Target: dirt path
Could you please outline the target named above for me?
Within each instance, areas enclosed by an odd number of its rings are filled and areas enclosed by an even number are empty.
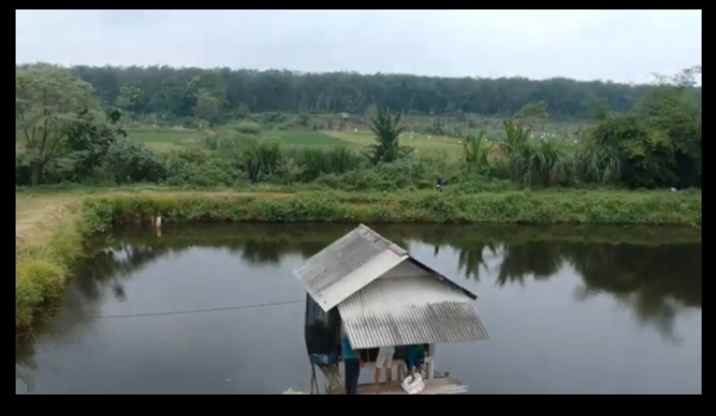
[[[29,245],[40,245],[49,239],[52,229],[52,225],[73,214],[72,209],[78,206],[78,197],[73,195],[56,193],[46,194],[21,193],[16,195],[16,244],[17,248],[25,247]]]

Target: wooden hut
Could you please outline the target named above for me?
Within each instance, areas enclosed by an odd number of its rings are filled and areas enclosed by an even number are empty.
[[[477,296],[409,255],[407,251],[386,239],[368,227],[362,224],[309,259],[293,273],[302,281],[307,292],[306,325],[306,339],[309,356],[339,354],[339,331],[342,324],[354,350],[355,348],[367,364],[362,371],[373,368],[379,347],[423,344],[428,347],[425,363],[425,394],[466,392],[466,386],[452,377],[438,375],[434,369],[435,345],[439,343],[469,342],[487,338],[486,330],[477,313],[475,302]],[[381,393],[401,393],[399,373],[392,384],[359,384],[358,394]],[[393,376],[399,371],[400,360],[394,360]],[[338,367],[338,375],[333,374],[334,379],[341,379],[342,367]]]

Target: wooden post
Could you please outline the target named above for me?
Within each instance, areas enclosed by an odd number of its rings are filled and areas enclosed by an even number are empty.
[[[434,377],[434,370],[435,348],[435,344],[430,344],[429,348],[429,352],[430,360],[429,359],[427,378],[429,379],[433,379]]]

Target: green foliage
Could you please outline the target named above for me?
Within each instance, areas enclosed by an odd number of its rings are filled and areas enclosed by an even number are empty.
[[[258,135],[261,131],[259,124],[249,121],[242,121],[237,124],[234,128],[237,132],[244,134],[254,135]]]
[[[579,157],[582,173],[586,180],[593,180],[602,183],[621,182],[633,187],[648,187],[671,186],[678,181],[674,156],[674,149],[668,137],[660,130],[648,127],[645,122],[636,116],[626,115],[610,117],[592,130]]]
[[[193,111],[195,117],[205,120],[212,124],[220,120],[222,113],[222,104],[219,98],[214,97],[206,91],[201,91],[197,96]]]
[[[15,289],[16,307],[16,327],[26,328],[31,325],[36,311],[39,307],[58,297],[64,287],[65,269],[54,262],[41,258],[34,258],[23,261],[16,265],[16,285]]]
[[[289,96],[309,79],[276,70],[259,73],[206,70],[136,69],[125,74],[124,69],[76,67],[71,71],[99,87],[98,94],[105,106],[114,104],[128,112],[136,112],[140,119],[156,124],[175,127],[176,131],[130,128],[130,139],[145,142],[158,151],[187,148],[203,143],[209,152],[195,160],[190,153],[159,158],[150,151],[121,138],[122,130],[113,125],[121,114],[116,110],[102,117],[89,84],[73,78],[67,70],[42,64],[17,66],[17,93],[16,182],[20,184],[47,182],[120,183],[148,181],[195,186],[236,185],[244,181],[284,184],[313,181],[322,186],[331,184],[342,189],[415,189],[431,187],[436,177],[449,178],[449,185],[458,184],[466,189],[478,189],[497,178],[509,178],[516,184],[531,186],[614,184],[634,187],[701,186],[701,92],[694,80],[700,68],[691,68],[655,87],[631,89],[629,100],[610,93],[567,94],[564,102],[554,98],[574,86],[562,78],[543,82],[551,94],[519,94],[504,108],[483,105],[483,100],[460,101],[475,83],[458,81],[440,97],[404,93],[410,83],[425,87],[419,80],[408,77],[351,78],[350,88],[325,90],[316,97],[311,89],[298,98]],[[369,106],[364,97],[343,97],[367,87],[359,82],[388,83],[400,79],[401,93],[374,97],[378,113],[368,122],[376,140],[368,156],[375,168],[368,172],[358,155],[343,147],[324,151],[320,146],[336,145],[338,139],[306,129],[309,125],[343,129],[367,123],[355,116]],[[406,128],[462,137],[467,128],[481,127],[479,136],[468,136],[462,144],[465,164],[449,164],[431,149],[409,158],[410,149],[399,145],[399,136]],[[571,105],[586,110],[599,105],[601,124],[587,131],[579,147],[566,132],[559,137],[532,134],[531,121],[549,118],[547,107],[556,115],[565,115]],[[503,122],[504,140],[495,146],[486,144],[486,136],[496,134],[499,124],[469,114],[473,106],[483,113],[515,114],[516,119]],[[217,124],[231,115],[242,120],[203,131],[182,129],[175,124],[206,126],[206,120]],[[610,115],[606,110],[624,109],[624,102],[638,98],[638,105],[627,115]],[[345,134],[338,143],[352,147],[364,146],[358,135]],[[407,118],[389,113],[386,108],[407,108]],[[317,113],[339,109],[353,114],[326,115]],[[459,145],[442,136],[435,145]],[[422,112],[435,114],[429,118],[413,116]],[[403,106],[401,100],[409,95],[415,98]],[[247,103],[260,113],[249,115]],[[496,94],[472,94],[488,99]],[[316,150],[296,150],[309,145]],[[341,74],[327,84],[343,78]]]
[[[477,195],[444,192],[439,193],[429,189],[398,192],[365,192],[360,194],[329,191],[307,192],[277,196],[230,196],[214,197],[197,194],[185,196],[163,197],[159,195],[143,194],[90,198],[84,204],[84,214],[87,219],[92,212],[100,212],[94,218],[103,225],[94,224],[94,229],[106,229],[107,225],[118,225],[161,213],[167,223],[174,223],[195,221],[270,221],[293,222],[309,221],[330,222],[366,222],[376,218],[385,221],[519,223],[602,223],[625,224],[645,223],[656,224],[698,224],[701,199],[698,193],[603,191],[516,191],[488,192]]]
[[[166,183],[170,185],[188,185],[201,187],[223,185],[232,185],[239,179],[241,172],[239,168],[230,158],[218,157],[213,156],[208,153],[198,149],[185,149],[185,150],[170,152],[164,158],[163,163],[166,170]]]
[[[508,155],[512,155],[514,153],[519,153],[521,149],[527,145],[530,135],[530,129],[512,120],[505,120],[503,123],[505,135],[504,145]]]
[[[119,140],[109,146],[103,164],[102,168],[111,174],[115,182],[120,184],[125,183],[142,182],[146,181],[153,182],[161,181],[166,175],[165,168],[158,156],[142,145],[129,142],[126,140]]]
[[[681,74],[676,76],[674,81],[675,85],[662,85],[652,90],[639,101],[635,109],[635,114],[647,125],[664,133],[673,146],[674,160],[676,164],[676,174],[679,178],[677,187],[700,186],[702,163],[701,152],[701,98],[697,91],[686,87],[695,81],[690,78],[694,76],[687,69]]]
[[[69,152],[66,157],[72,167],[70,171],[62,176],[62,178],[78,182],[97,176],[101,176],[100,170],[102,163],[110,148],[117,140],[127,136],[123,129],[116,126],[120,116],[116,114],[107,114],[109,121],[87,112],[80,115],[78,121],[67,126],[66,131],[66,145]]]
[[[515,118],[522,119],[546,119],[550,117],[547,110],[547,105],[545,101],[539,101],[537,102],[531,102],[526,104],[515,114]]]
[[[399,145],[399,135],[404,131],[404,127],[400,125],[401,114],[399,113],[393,116],[388,109],[379,106],[376,116],[371,119],[371,130],[375,136],[376,144],[372,145],[369,157],[373,164],[377,164],[383,162],[392,162],[410,152],[409,149]]]
[[[133,85],[122,85],[119,90],[119,94],[115,100],[115,104],[117,107],[129,112],[135,113],[141,111],[141,110],[145,103],[146,99],[144,92],[141,88]]]
[[[477,136],[473,135],[468,136],[463,143],[464,155],[469,172],[474,173],[483,173],[488,167],[487,153],[488,153],[486,142],[487,141],[485,132],[483,129]]]
[[[42,64],[16,68],[16,112],[15,117],[17,128],[24,142],[24,147],[32,169],[31,181],[33,185],[39,184],[43,179],[46,166],[66,153],[67,126],[80,120],[80,115],[96,109],[98,104],[90,84],[74,77],[69,71],[59,67]]]
[[[573,179],[576,169],[576,162],[565,153],[563,149],[552,140],[543,138],[536,138],[530,139],[530,129],[509,120],[504,122],[505,134],[506,138],[503,145],[508,159],[510,176],[513,181],[528,186],[573,185]]]
[[[317,183],[331,188],[349,191],[367,191],[371,190],[386,191],[397,191],[403,189],[432,189],[438,176],[445,178],[449,183],[457,178],[460,173],[456,170],[452,171],[444,169],[442,165],[429,160],[418,160],[414,158],[407,157],[391,163],[384,163],[374,166],[349,171],[341,175],[323,175],[316,180]]]
[[[303,149],[295,153],[296,162],[302,170],[301,181],[311,181],[322,175],[329,174],[342,174],[356,169],[361,165],[363,158],[358,154],[343,146],[335,146],[329,150],[313,149]]]
[[[66,281],[71,274],[72,268],[81,258],[85,257],[83,242],[87,235],[92,231],[89,227],[83,226],[78,222],[73,221],[61,223],[56,226],[50,239],[43,247],[26,250],[22,250],[16,254],[15,298],[16,304],[16,327],[23,329],[30,327],[40,309],[59,299],[62,294]]]
[[[349,72],[317,74],[299,74],[288,71],[269,70],[265,71],[158,67],[96,67],[78,66],[71,69],[77,76],[93,85],[104,103],[112,104],[120,94],[121,86],[131,85],[143,90],[145,98],[134,111],[144,114],[157,113],[168,119],[191,116],[198,97],[203,90],[221,103],[226,118],[241,117],[249,110],[256,112],[307,112],[364,114],[372,104],[423,114],[472,113],[495,116],[515,113],[530,102],[544,101],[554,117],[569,118],[589,118],[592,114],[585,101],[592,97],[604,101],[610,112],[627,111],[650,87],[646,85],[632,86],[624,84],[597,82],[583,82],[561,78],[539,81],[519,78],[481,79],[428,77],[394,74],[361,75]],[[272,120],[270,125],[286,121]]]
[[[15,182],[16,186],[27,185],[31,185],[32,171],[32,159],[27,153],[21,152],[16,152],[15,159]]]
[[[278,144],[272,143],[273,144],[265,143],[252,139],[245,142],[239,156],[239,162],[248,179],[253,183],[270,177],[276,173],[279,167],[282,156],[281,150]]]
[[[476,195],[455,190],[438,193],[433,190],[414,190],[398,192],[363,192],[359,194],[328,191],[275,195],[223,195],[195,193],[179,195],[148,192],[86,197],[82,204],[80,221],[62,224],[53,231],[53,236],[44,248],[20,254],[16,257],[16,329],[27,329],[43,308],[60,297],[66,281],[72,274],[73,267],[84,255],[83,241],[93,234],[110,231],[113,227],[128,223],[145,222],[155,215],[162,215],[166,223],[246,221],[295,222],[381,222],[526,223],[681,224],[700,225],[701,195],[699,191],[677,192],[577,191],[573,190],[528,192],[524,191],[506,191],[501,186],[498,192],[486,192]]]

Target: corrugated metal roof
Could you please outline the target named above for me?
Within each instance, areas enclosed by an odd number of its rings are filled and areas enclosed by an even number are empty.
[[[424,343],[446,343],[472,341],[487,338],[487,332],[478,315],[473,299],[457,287],[447,285],[430,275],[428,271],[422,269],[422,273],[403,273],[397,272],[387,273],[386,277],[374,281],[342,302],[338,306],[347,334],[354,348],[360,349],[394,345],[404,345]],[[408,271],[407,267],[418,267],[407,261],[396,268],[401,270]]]
[[[408,255],[405,250],[384,238],[366,226],[362,224],[355,229],[328,246],[312,257],[301,267],[293,272],[302,280],[307,291],[312,297],[326,312],[406,259]]]

